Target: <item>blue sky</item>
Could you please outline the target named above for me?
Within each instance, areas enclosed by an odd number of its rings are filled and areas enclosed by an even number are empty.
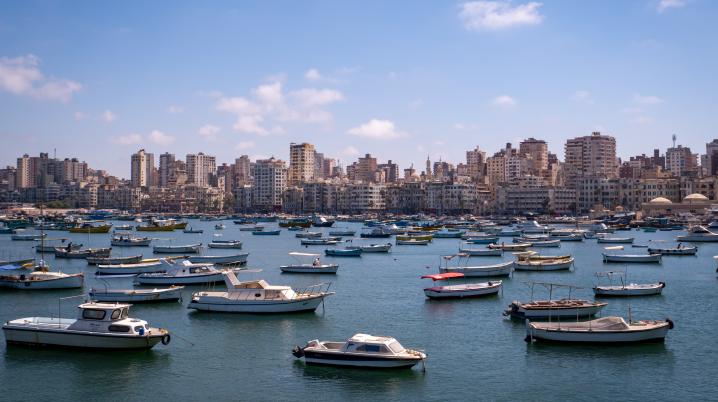
[[[562,160],[565,139],[600,130],[617,138],[620,157],[668,148],[672,133],[678,134],[678,142],[704,154],[706,142],[716,137],[718,50],[718,2],[701,0],[573,1],[527,1],[323,2],[316,1],[214,2],[4,2],[0,3],[0,106],[1,164],[14,164],[16,156],[56,150],[59,157],[76,156],[95,167],[125,177],[129,175],[129,155],[141,147],[158,154],[167,151],[181,155],[201,151],[218,156],[218,162],[229,162],[240,155],[287,157],[289,142],[313,142],[319,151],[348,163],[364,152],[422,168],[426,155],[460,163],[466,150],[478,146],[489,153],[528,137],[543,138]]]

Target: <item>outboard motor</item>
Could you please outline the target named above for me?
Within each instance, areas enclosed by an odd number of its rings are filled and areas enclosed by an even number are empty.
[[[298,346],[296,346],[292,349],[292,353],[295,357],[300,358],[304,356],[304,349]]]

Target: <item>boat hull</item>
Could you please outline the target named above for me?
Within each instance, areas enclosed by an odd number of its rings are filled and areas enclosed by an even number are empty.
[[[593,288],[596,297],[624,297],[643,296],[660,295],[665,287],[665,283],[660,283],[632,288],[628,287],[614,286],[597,286]]]
[[[565,318],[590,317],[595,315],[601,311],[608,303],[599,303],[592,305],[580,307],[547,308],[543,309],[528,309],[512,303],[504,314],[515,318],[524,319],[544,319]]]
[[[223,275],[220,271],[219,273],[202,275],[180,276],[176,277],[172,276],[152,275],[145,275],[141,274],[135,279],[136,283],[143,285],[198,285],[211,283],[224,282]]]
[[[424,289],[425,296],[432,299],[444,299],[467,298],[476,298],[496,295],[501,289],[502,283],[499,281],[494,283],[480,284],[474,284],[454,286],[439,286]]]
[[[338,265],[332,264],[318,267],[311,265],[297,265],[281,266],[280,269],[282,272],[289,273],[296,273],[319,274],[336,274],[338,270]]]
[[[188,308],[200,311],[222,312],[229,313],[264,314],[295,313],[312,311],[316,310],[323,300],[324,296],[318,296],[314,298],[294,301],[270,301],[266,302],[248,301],[234,301],[228,300],[224,301],[214,300],[202,300],[201,294],[199,300],[195,298],[189,303]]]
[[[243,253],[239,254],[224,256],[193,256],[188,258],[189,261],[193,263],[203,263],[226,264],[232,264],[236,263],[239,264],[247,262],[248,253]]]
[[[145,336],[133,335],[115,335],[75,331],[62,331],[47,329],[42,330],[19,328],[13,327],[6,324],[3,329],[7,343],[36,346],[101,349],[149,349],[153,347],[162,340],[163,334],[143,335]]]
[[[364,368],[383,369],[407,369],[413,367],[422,360],[419,358],[394,358],[359,355],[344,354],[327,352],[317,352],[304,349],[304,358],[307,365],[321,365]]]
[[[176,301],[181,299],[181,293],[182,287],[174,287],[176,288],[163,289],[148,291],[136,291],[132,290],[126,291],[115,291],[111,290],[107,291],[101,291],[91,290],[89,293],[90,298],[95,301],[106,302],[146,303],[151,302]]]
[[[653,254],[644,256],[642,255],[638,256],[632,255],[612,255],[604,254],[603,257],[604,262],[632,263],[660,263],[662,255],[660,254]]]
[[[69,289],[82,288],[84,284],[84,275],[80,274],[76,274],[65,277],[39,280],[12,281],[0,279],[0,287],[27,290],[42,290],[65,289]]]
[[[539,260],[526,262],[522,261],[518,261],[515,265],[515,270],[520,271],[548,271],[569,270],[574,262],[573,257],[569,260],[556,263],[543,263]]]
[[[555,329],[539,329],[527,324],[527,340],[554,342],[587,343],[627,343],[650,342],[663,342],[669,329],[669,323],[665,325],[657,328],[648,329],[641,331],[632,331],[628,332],[624,331],[575,331]]]

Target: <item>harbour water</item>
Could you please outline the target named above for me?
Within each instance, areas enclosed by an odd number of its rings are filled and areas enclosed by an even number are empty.
[[[0,379],[3,401],[40,400],[144,400],[156,398],[182,400],[531,400],[714,400],[718,373],[714,360],[718,319],[718,283],[713,256],[718,254],[718,244],[699,244],[698,256],[664,257],[662,264],[631,264],[628,268],[629,281],[640,283],[664,281],[668,284],[661,296],[610,300],[602,314],[627,316],[630,305],[634,319],[672,319],[676,324],[664,343],[615,347],[526,344],[524,323],[502,317],[502,310],[513,300],[528,300],[531,292],[525,281],[555,282],[585,286],[572,296],[591,299],[595,271],[624,270],[625,264],[604,264],[601,259],[602,245],[592,240],[562,243],[560,249],[539,249],[546,254],[571,254],[577,259],[572,272],[540,273],[517,272],[504,280],[503,294],[491,298],[451,301],[428,301],[421,290],[430,284],[419,276],[437,271],[441,256],[458,252],[459,239],[436,239],[429,246],[394,246],[389,254],[366,254],[359,258],[322,258],[341,264],[337,276],[281,274],[278,267],[292,261],[289,251],[322,252],[326,246],[301,247],[293,232],[282,230],[281,236],[253,236],[227,221],[224,231],[214,231],[215,222],[190,221],[191,227],[204,229],[204,234],[152,233],[144,235],[174,239],[173,244],[208,243],[217,232],[225,239],[243,240],[243,251],[249,252],[248,267],[262,269],[259,273],[240,273],[240,279],[263,278],[271,284],[284,284],[298,287],[331,280],[335,292],[316,313],[266,316],[196,313],[185,308],[192,291],[203,287],[187,287],[183,294],[184,302],[132,306],[131,316],[147,319],[151,325],[170,329],[173,337],[172,344],[138,352],[102,352],[22,348],[1,346]],[[424,373],[418,368],[401,371],[374,371],[306,366],[290,354],[292,346],[314,339],[343,340],[358,332],[395,336],[405,347],[424,349],[429,356]],[[78,290],[27,292],[4,290],[0,290],[0,321],[29,316],[56,316],[59,308],[63,316],[73,317],[78,299],[58,303],[59,297],[76,295]],[[86,289],[106,286],[94,278],[94,269],[83,260],[58,260],[45,255],[53,269],[86,273]],[[9,235],[0,235],[0,259],[34,255],[33,242],[11,241]],[[48,237],[67,237],[86,246],[109,247],[109,234],[89,235],[48,232]],[[616,234],[636,237],[636,244],[646,244],[650,238],[670,241],[683,232],[644,233],[636,230]],[[116,248],[112,255],[152,254],[151,247]],[[514,257],[509,252],[502,257],[472,257],[472,265],[493,264]],[[131,278],[106,280],[113,287],[131,288]],[[357,239],[353,244],[386,242],[390,239]],[[360,230],[360,224],[338,222],[335,226]],[[205,250],[203,254],[230,254],[237,250]],[[535,298],[547,297],[545,290],[535,287]],[[645,253],[645,249],[626,247],[626,252]]]

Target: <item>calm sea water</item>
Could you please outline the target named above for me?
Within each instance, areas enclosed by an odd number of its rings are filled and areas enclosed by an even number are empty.
[[[241,279],[264,278],[270,283],[299,287],[330,280],[336,294],[326,300],[325,311],[296,315],[257,316],[197,313],[185,308],[193,289],[185,288],[184,303],[135,305],[130,315],[148,320],[151,325],[171,329],[172,344],[138,352],[96,352],[22,348],[1,346],[0,379],[2,400],[149,400],[159,397],[181,400],[441,400],[679,400],[716,400],[716,330],[718,322],[718,283],[712,256],[718,254],[718,244],[700,244],[697,257],[664,257],[663,264],[630,265],[628,275],[635,282],[665,281],[667,286],[662,296],[610,301],[602,315],[626,315],[630,304],[635,319],[673,319],[676,325],[663,344],[611,347],[526,344],[524,323],[504,318],[501,313],[510,301],[530,298],[529,280],[549,281],[586,286],[574,295],[590,298],[595,271],[624,268],[621,264],[605,265],[601,260],[601,246],[592,241],[562,243],[561,249],[545,249],[546,254],[573,254],[577,260],[573,272],[547,273],[516,273],[504,282],[503,295],[485,299],[434,302],[426,300],[421,289],[430,283],[418,276],[437,272],[440,256],[457,252],[458,239],[437,239],[429,246],[394,246],[390,254],[367,254],[359,258],[335,258],[340,265],[337,277],[281,274],[278,266],[293,261],[287,254],[292,251],[323,251],[324,246],[301,247],[293,232],[283,230],[281,236],[253,236],[227,221],[222,239],[241,239],[249,255],[249,266],[263,271],[241,274]],[[304,366],[289,353],[292,347],[312,339],[343,340],[358,332],[395,336],[404,346],[426,350],[429,356],[426,373],[418,369],[390,372]],[[28,292],[0,290],[0,321],[37,315],[57,316],[59,297],[76,295],[77,291]],[[174,239],[174,245],[199,241],[206,243],[213,237],[215,222],[190,221],[193,228],[204,228],[205,234],[157,233],[152,236]],[[94,269],[81,260],[59,260],[46,256],[52,267],[68,272],[86,272],[86,288],[104,285],[94,279]],[[0,235],[0,258],[17,258],[33,254],[33,242],[10,241],[10,235]],[[93,247],[109,246],[109,235],[89,235],[48,232],[49,237],[66,237]],[[650,239],[673,240],[679,232],[646,233],[635,231],[619,233],[636,237],[636,243],[645,244]],[[114,248],[113,255],[151,254],[151,248]],[[511,256],[471,258],[472,265],[496,263]],[[77,299],[61,303],[64,317],[73,317]],[[131,279],[109,279],[113,287],[131,288]],[[356,239],[354,243],[380,242],[386,239]],[[340,222],[336,226],[360,229],[360,225]],[[207,254],[229,254],[233,250],[209,250]],[[627,251],[646,252],[628,247]]]

